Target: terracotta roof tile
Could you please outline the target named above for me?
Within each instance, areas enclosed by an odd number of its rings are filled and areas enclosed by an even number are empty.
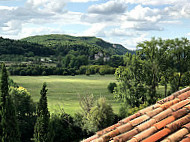
[[[123,123],[123,124],[128,122],[142,115],[141,114],[139,111],[138,113],[136,113],[126,118],[121,120],[120,122],[119,120],[119,123]]]
[[[178,91],[182,93],[189,91],[190,89],[190,87],[187,87],[181,90]]]
[[[121,142],[126,141],[130,139],[135,135],[139,133],[138,128],[137,130],[136,128],[132,130],[122,134],[118,136],[113,138],[113,140],[114,142],[118,142],[123,141]],[[118,141],[119,140],[121,141]]]
[[[100,137],[103,138],[104,141],[108,141],[109,140],[113,137],[119,135],[120,133],[118,129],[116,129]]]
[[[185,116],[165,126],[168,128],[173,132],[177,130],[185,124],[189,122],[190,122],[190,114],[189,114]]]
[[[142,142],[153,142],[157,141],[171,133],[171,130],[167,128],[165,128],[160,131],[158,131],[158,132],[143,140]]]
[[[135,138],[139,141],[140,141],[146,138],[150,135],[156,132],[157,130],[157,128],[156,127],[152,127],[134,136],[134,138]]]
[[[189,132],[186,128],[182,128],[184,129],[181,129],[176,132],[172,134],[162,141],[160,142],[164,142],[168,141],[172,142],[176,142],[182,139],[185,135],[189,133]]]
[[[167,117],[172,114],[173,111],[169,108],[170,109],[168,109],[164,111],[163,111],[157,115],[152,118],[154,119],[158,122],[163,119]]]
[[[163,109],[159,107],[160,108],[155,108],[157,109],[144,113],[150,117],[152,117],[163,111]]]
[[[178,99],[183,100],[187,99],[190,95],[190,91],[183,93],[177,97]]]
[[[99,137],[100,136],[111,131],[115,129],[119,126],[121,125],[118,123],[116,124],[111,126],[107,128],[96,133]]]
[[[114,125],[113,125],[98,132],[93,136],[83,141],[84,142],[91,142],[89,141],[98,142],[105,142],[109,141],[116,142],[126,142],[124,141],[133,142],[140,142],[138,141],[147,142],[153,142],[157,141],[170,142],[175,141],[190,142],[190,104],[190,91],[190,87],[185,88],[185,89],[178,91],[163,99],[159,101],[154,105],[153,105],[141,110],[134,114],[128,117],[123,119]]]
[[[190,123],[187,124],[182,127],[186,128],[190,133]]]
[[[188,99],[183,101],[182,101],[176,104],[175,104],[169,108],[172,109],[174,111],[175,111],[190,103],[190,99]]]
[[[152,106],[147,107],[139,111],[139,113],[143,114],[142,115],[149,111],[153,111],[151,110],[155,109],[155,107],[158,108],[160,106],[155,105],[157,106],[152,105]]]
[[[139,131],[140,132],[141,132],[152,126],[152,125],[156,123],[156,120],[155,119],[151,119],[145,122],[140,125],[136,126],[136,127]]]
[[[168,124],[174,121],[175,119],[175,117],[174,116],[170,116],[165,119],[153,125],[158,129],[158,130],[164,127]]]
[[[177,103],[181,100],[177,98],[175,98],[175,99],[167,102],[161,105],[160,107],[164,110]],[[184,96],[183,95],[183,97],[184,97]]]
[[[190,142],[190,138],[186,137],[188,138],[185,138],[179,142]]]
[[[128,123],[126,124],[125,124],[117,128],[121,134],[122,133],[130,130],[134,127],[130,124],[132,123]]]
[[[147,115],[143,115],[133,120],[128,122],[129,123],[133,126],[135,126],[149,119],[150,117]]]
[[[189,110],[185,108],[181,109],[177,111],[172,113],[172,114],[176,119],[185,115],[189,112]]]
[[[139,113],[136,113],[128,117],[123,119],[124,120],[121,120],[116,124],[102,130],[98,132],[97,133],[98,136],[102,136],[104,134],[116,129],[117,127],[121,126],[121,125],[126,123],[142,115],[140,114],[142,113],[137,112]]]

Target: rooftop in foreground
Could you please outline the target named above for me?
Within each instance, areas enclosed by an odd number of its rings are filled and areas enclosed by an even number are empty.
[[[83,142],[109,142],[107,141],[116,142],[141,142],[139,141],[146,142],[155,142],[159,141],[164,142],[190,142],[190,87],[188,87],[176,92],[153,105],[141,110],[134,114],[118,122],[118,123],[98,132],[90,138],[83,140]]]

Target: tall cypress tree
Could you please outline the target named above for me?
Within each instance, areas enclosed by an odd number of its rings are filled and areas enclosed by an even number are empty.
[[[40,93],[41,95],[41,97],[38,104],[37,109],[37,119],[34,130],[34,141],[37,142],[48,142],[48,138],[49,122],[49,118],[50,116],[47,105],[47,94],[46,83],[44,83],[42,89]]]
[[[8,76],[6,68],[4,63],[3,63],[1,68],[0,85],[0,134],[1,142],[18,142],[20,141],[20,137],[18,127],[18,123],[16,117],[15,108],[13,104],[12,99],[8,92],[9,89],[8,84]]]

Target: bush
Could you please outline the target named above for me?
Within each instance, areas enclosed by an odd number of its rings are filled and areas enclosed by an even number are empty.
[[[98,131],[103,129],[113,124],[115,119],[115,113],[114,115],[113,110],[111,106],[107,103],[105,98],[99,98],[96,105],[91,111],[91,122],[95,131]]]
[[[101,75],[105,75],[106,71],[106,69],[104,68],[100,68],[99,71],[100,76]]]
[[[113,93],[115,87],[117,87],[117,85],[114,81],[113,83],[109,83],[108,87],[107,88],[110,93]]]
[[[90,76],[90,71],[91,70],[87,69],[85,74],[88,76]]]

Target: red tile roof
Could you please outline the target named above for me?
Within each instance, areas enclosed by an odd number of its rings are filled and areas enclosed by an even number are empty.
[[[168,142],[178,142],[176,141],[185,142],[190,142],[190,88],[188,87],[186,88],[174,93],[166,98],[159,101],[154,105],[153,105],[141,110],[134,114],[118,122],[118,123],[98,132],[93,136],[87,139],[83,140],[83,142],[106,142],[110,141],[115,142],[141,142],[139,141],[146,142],[153,142],[157,141]]]

